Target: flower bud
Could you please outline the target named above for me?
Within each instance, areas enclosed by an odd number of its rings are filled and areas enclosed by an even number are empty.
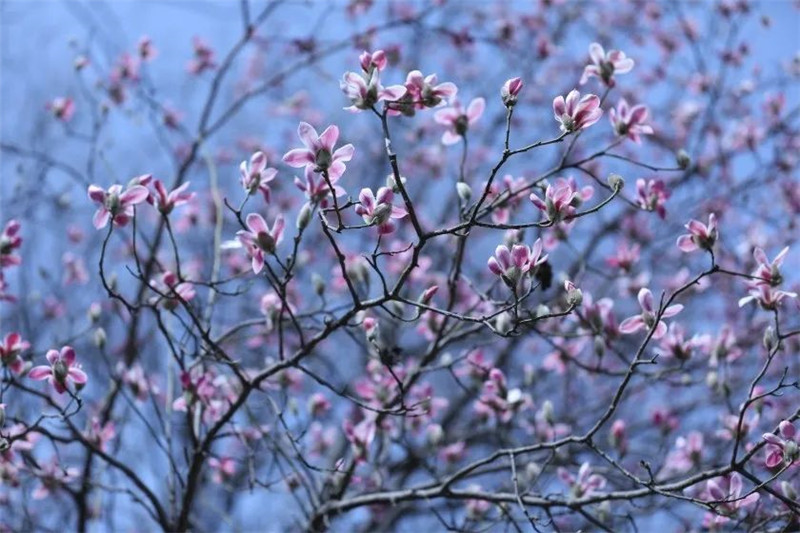
[[[438,289],[438,285],[434,285],[424,291],[420,298],[420,302],[424,304],[428,304],[432,300],[433,296],[437,293]]]
[[[542,406],[541,410],[542,416],[549,425],[553,425],[555,418],[554,408],[552,403],[550,400],[546,400]]]
[[[582,292],[580,289],[576,288],[574,284],[568,280],[565,283],[565,290],[567,291],[567,295],[566,299],[569,306],[574,308],[578,306],[582,303],[583,299]]]
[[[458,195],[461,200],[465,203],[467,203],[471,200],[472,194],[472,189],[467,183],[463,182],[457,182],[456,186]]]
[[[777,346],[779,342],[775,331],[771,326],[767,326],[764,332],[763,337],[763,344],[768,352],[772,352]]]
[[[438,446],[442,441],[444,437],[444,431],[440,424],[432,424],[427,427],[426,435],[428,443],[432,446]]]
[[[101,305],[97,302],[93,302],[89,307],[87,314],[89,319],[92,324],[96,323],[102,315],[102,309]]]
[[[93,342],[99,349],[103,349],[106,345],[107,337],[105,330],[101,327],[99,327],[94,331],[93,338]]]
[[[314,290],[317,295],[321,297],[324,295],[326,288],[325,282],[321,276],[315,272],[312,274],[311,279]]]
[[[390,189],[395,193],[399,193],[400,191],[399,187],[393,174],[388,174],[386,181],[386,187]],[[407,181],[405,177],[401,176],[400,178],[402,185],[406,186],[405,185]]]
[[[798,501],[798,494],[794,488],[789,482],[784,480],[780,484],[782,494],[787,498],[793,501]]]
[[[495,327],[500,333],[504,334],[511,330],[513,326],[512,322],[513,320],[512,316],[508,312],[504,312],[497,317]]]
[[[691,158],[685,150],[681,149],[676,153],[676,163],[680,169],[686,169],[690,166],[691,162]]]
[[[0,403],[0,428],[2,428],[5,422],[6,417],[5,408],[5,404]]]
[[[306,202],[301,209],[299,213],[297,218],[296,225],[298,230],[303,231],[307,227],[310,222],[312,214],[311,206]]]
[[[502,87],[500,92],[503,103],[507,107],[513,107],[517,102],[518,95],[523,86],[523,83],[519,77],[515,77],[506,81]]]
[[[621,190],[625,187],[625,182],[623,178],[619,174],[615,174],[611,173],[608,177],[607,181],[612,190],[617,191]]]

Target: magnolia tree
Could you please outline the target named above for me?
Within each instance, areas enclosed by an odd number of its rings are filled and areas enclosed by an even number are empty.
[[[148,4],[152,14],[123,3],[116,14],[96,3],[59,16],[59,5],[6,4],[6,32],[43,33],[48,15],[71,18],[72,41],[57,41],[68,62],[43,63],[49,79],[28,73],[4,100],[1,267],[0,530],[425,530],[482,531],[795,530],[800,528],[800,315],[798,303],[800,56],[770,43],[796,41],[798,10],[790,3],[717,2],[353,2],[327,4],[245,1],[229,4]],[[35,52],[6,50],[6,78]],[[131,28],[148,33],[128,41]]]

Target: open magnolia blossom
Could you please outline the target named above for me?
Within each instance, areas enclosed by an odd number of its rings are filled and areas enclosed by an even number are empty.
[[[571,133],[588,127],[594,124],[601,118],[603,111],[600,107],[600,98],[593,94],[586,94],[582,98],[580,92],[573,88],[566,97],[562,96],[557,96],[553,101],[553,110],[556,121],[560,123],[560,128],[563,133]]]
[[[60,395],[68,390],[71,381],[79,388],[84,386],[88,380],[87,376],[76,361],[76,354],[73,348],[69,346],[65,346],[59,350],[49,350],[46,355],[49,365],[33,367],[29,372],[28,377],[35,380],[47,380],[56,390]]]
[[[659,339],[665,335],[668,329],[666,324],[662,319],[672,317],[683,311],[683,305],[679,304],[670,305],[661,311],[655,307],[654,298],[652,292],[646,288],[642,288],[639,292],[637,298],[642,310],[641,314],[627,318],[620,323],[619,327],[619,331],[624,334],[631,334],[643,329],[649,330],[653,329],[652,338]]]

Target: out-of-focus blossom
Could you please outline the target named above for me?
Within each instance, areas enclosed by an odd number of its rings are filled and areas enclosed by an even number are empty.
[[[255,194],[256,191],[261,191],[266,202],[269,203],[271,194],[270,188],[268,184],[275,178],[278,172],[277,169],[267,167],[267,156],[261,151],[257,151],[251,157],[249,161],[249,166],[247,161],[240,162],[240,180],[243,188],[250,195]]]
[[[684,252],[691,252],[700,249],[711,251],[718,237],[717,223],[715,213],[709,214],[709,221],[707,226],[699,221],[692,219],[685,227],[689,230],[689,234],[681,235],[677,240],[677,246]]]
[[[637,197],[637,201],[640,207],[649,211],[656,211],[663,220],[666,216],[666,209],[664,205],[670,194],[664,183],[660,180],[652,180],[646,181],[643,179],[636,180]]]
[[[239,240],[246,248],[252,259],[252,267],[255,274],[260,273],[264,265],[264,253],[270,254],[274,253],[277,246],[282,240],[285,223],[282,215],[278,215],[271,230],[267,225],[264,219],[260,214],[252,213],[246,217],[246,225],[249,231],[241,230],[236,233]]]
[[[332,197],[330,188],[327,181],[322,176],[316,176],[311,167],[307,166],[304,171],[305,181],[301,181],[298,177],[294,177],[294,184],[303,192],[310,203],[314,204],[318,204],[323,208],[329,207],[329,201]],[[336,197],[339,198],[346,194],[345,189],[336,184],[339,178],[331,176],[329,180],[333,188]]]
[[[62,257],[62,264],[64,268],[63,281],[63,285],[77,284],[81,285],[87,283],[89,280],[88,272],[84,261],[82,257],[76,255],[71,252],[65,252]]]
[[[447,127],[442,137],[442,143],[446,145],[450,145],[454,144],[464,137],[469,129],[481,116],[485,108],[485,100],[482,98],[474,98],[465,111],[457,100],[453,101],[452,106],[438,111],[434,115],[434,121]]]
[[[103,229],[110,220],[117,226],[121,227],[126,225],[134,215],[134,206],[147,200],[150,193],[143,185],[133,185],[123,192],[122,185],[113,185],[106,191],[95,185],[89,185],[88,192],[89,198],[100,205],[93,219],[93,224],[96,229]]]
[[[630,107],[627,101],[621,97],[616,107],[609,110],[609,119],[615,132],[620,136],[626,136],[638,144],[641,143],[640,135],[648,135],[653,134],[653,128],[644,122],[648,119],[648,110],[646,106],[640,104]]]
[[[364,462],[367,457],[370,445],[374,440],[376,433],[376,426],[375,421],[369,418],[365,418],[359,423],[354,425],[350,419],[345,419],[343,426],[346,438],[350,442],[354,455],[354,459],[358,462]]]
[[[223,457],[219,458],[215,457],[211,457],[208,464],[212,472],[212,480],[217,484],[222,484],[223,482],[232,478],[236,471],[236,463],[234,459],[230,457]]]
[[[561,178],[554,184],[549,184],[546,189],[544,201],[533,192],[529,197],[532,203],[546,215],[548,222],[557,223],[574,214],[575,208],[593,196],[594,190],[590,185],[578,190],[573,178],[568,180]]]
[[[765,309],[774,311],[784,298],[797,298],[797,293],[788,291],[778,290],[769,285],[763,284],[758,284],[749,288],[749,295],[740,299],[738,303],[740,308],[751,302],[757,302]]]
[[[706,487],[701,496],[706,500],[714,503],[714,514],[709,514],[704,522],[707,526],[711,524],[716,525],[721,525],[729,522],[731,518],[736,517],[739,511],[755,504],[759,499],[759,494],[755,492],[744,497],[742,495],[743,485],[741,477],[737,471],[729,475],[712,479],[707,482]]]
[[[30,343],[23,341],[19,333],[14,332],[6,335],[2,343],[0,343],[0,363],[8,368],[13,372],[18,374],[22,372],[25,364],[19,355],[30,347]]]
[[[615,85],[614,75],[630,72],[634,66],[634,62],[632,58],[627,58],[623,51],[611,50],[606,53],[603,47],[598,43],[592,43],[589,48],[591,64],[586,66],[580,81],[581,85],[585,84],[591,77],[599,77],[607,86],[612,87]]]
[[[571,494],[573,498],[578,498],[590,496],[596,494],[606,486],[606,479],[601,475],[593,473],[590,463],[584,462],[579,469],[577,477],[564,468],[559,466],[557,473],[559,477],[570,489]]]
[[[46,109],[52,113],[55,118],[63,122],[69,122],[73,116],[75,111],[75,107],[74,100],[69,97],[57,97],[46,104]]]
[[[192,41],[192,44],[194,52],[194,57],[189,63],[188,68],[189,72],[198,75],[206,70],[210,70],[216,68],[215,54],[212,48],[199,37],[195,36]]]
[[[378,189],[376,196],[369,188],[362,189],[359,195],[360,204],[355,206],[355,211],[367,224],[377,226],[379,234],[383,235],[393,233],[396,229],[396,224],[392,219],[400,219],[407,215],[406,209],[392,204],[394,193],[389,187],[382,187]]]
[[[146,35],[140,38],[137,45],[138,54],[142,61],[151,61],[158,55],[158,51],[153,44],[151,38]]]
[[[79,390],[86,384],[88,378],[76,361],[76,355],[74,349],[69,346],[63,346],[60,351],[52,349],[47,352],[46,357],[50,365],[45,365],[33,367],[27,376],[35,380],[47,380],[56,390],[60,394],[66,391],[70,381],[74,382]]]
[[[602,115],[603,111],[600,107],[600,98],[593,94],[587,94],[581,98],[580,92],[574,89],[568,93],[566,100],[564,96],[557,96],[553,101],[554,118],[559,122],[561,131],[565,133],[574,132],[588,127],[596,123]]]
[[[322,173],[327,171],[329,178],[340,178],[346,168],[344,163],[351,160],[355,149],[352,144],[345,145],[334,151],[334,147],[339,136],[338,126],[332,125],[325,129],[319,136],[315,130],[309,123],[301,122],[298,128],[298,134],[306,148],[292,149],[283,156],[283,161],[289,165],[297,168],[310,166],[315,172]]]
[[[22,238],[19,234],[22,225],[19,221],[12,219],[7,222],[0,236],[0,268],[4,268],[14,266],[21,264],[21,258],[13,254],[14,250],[20,248],[22,243]]]
[[[642,310],[641,314],[626,319],[619,325],[619,331],[624,334],[629,334],[634,333],[642,329],[651,329],[655,324],[655,330],[652,337],[655,339],[659,339],[665,335],[668,329],[666,323],[662,320],[676,315],[683,309],[683,305],[679,304],[671,305],[664,309],[662,315],[656,325],[656,317],[657,311],[654,305],[654,299],[651,291],[646,288],[642,288],[638,294],[638,300]]]
[[[163,293],[163,296],[155,297],[152,303],[158,303],[168,310],[173,310],[179,306],[181,301],[188,302],[195,298],[196,293],[191,283],[180,281],[177,275],[171,271],[167,271],[162,274],[160,282],[153,281],[153,284],[159,292]]]

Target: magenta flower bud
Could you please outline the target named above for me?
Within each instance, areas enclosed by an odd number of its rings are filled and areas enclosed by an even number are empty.
[[[518,95],[523,86],[523,83],[519,77],[508,79],[501,88],[501,97],[503,102],[506,107],[513,107],[517,102]]]

